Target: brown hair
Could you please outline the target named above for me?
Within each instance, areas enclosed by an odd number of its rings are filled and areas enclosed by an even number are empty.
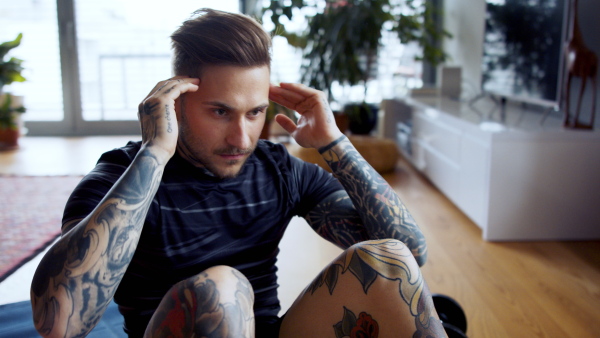
[[[244,67],[252,67],[265,65],[270,67],[271,59],[270,51],[271,45],[271,38],[258,22],[246,15],[230,13],[205,8],[194,12],[191,18],[184,22],[171,36],[174,53],[173,60],[173,70],[175,75],[182,75],[198,77],[203,66],[210,65],[232,65]]]

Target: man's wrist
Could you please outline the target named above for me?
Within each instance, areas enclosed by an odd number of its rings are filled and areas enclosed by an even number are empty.
[[[148,156],[154,158],[158,165],[165,166],[174,154],[165,149],[154,145],[144,144],[140,150],[139,154],[144,154],[141,156]]]
[[[321,154],[322,154],[329,150],[338,144],[348,138],[346,136],[342,134],[341,136],[324,147],[318,148],[318,152]]]

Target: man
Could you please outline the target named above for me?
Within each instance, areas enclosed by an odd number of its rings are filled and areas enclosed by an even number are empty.
[[[63,219],[63,236],[42,260],[33,280],[31,295],[35,326],[42,336],[84,336],[95,326],[113,297],[125,319],[125,331],[132,337],[254,337],[330,337],[362,333],[371,336],[445,336],[418,267],[425,262],[426,249],[424,237],[391,187],[363,159],[336,126],[323,93],[299,84],[270,85],[270,39],[259,24],[245,16],[202,9],[173,34],[175,77],[159,83],[139,107],[142,141],[104,154],[93,171],[83,179],[70,198]],[[277,317],[280,308],[277,296],[276,267],[277,246],[289,221],[295,214],[305,217],[318,234],[346,250],[299,297],[283,318]],[[284,146],[258,140],[270,99],[300,113],[297,125],[285,116],[275,118],[302,146],[318,148],[338,179],[316,166],[289,156]]]

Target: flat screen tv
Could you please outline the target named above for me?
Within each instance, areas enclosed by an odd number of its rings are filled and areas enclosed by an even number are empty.
[[[482,89],[484,93],[494,95],[506,99],[531,103],[555,108],[559,107],[562,83],[564,53],[563,48],[567,33],[568,7],[567,0],[487,0],[483,49]]]

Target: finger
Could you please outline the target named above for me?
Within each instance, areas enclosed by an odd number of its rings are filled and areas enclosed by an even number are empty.
[[[159,82],[150,92],[147,96],[146,99],[152,96],[157,94],[162,90],[168,86],[170,85],[173,86],[174,84],[183,83],[190,83],[199,84],[200,79],[196,78],[192,78],[184,76],[175,76],[175,77]]]
[[[300,103],[305,100],[305,97],[290,90],[275,86],[271,85],[269,95],[269,99],[284,106],[293,110],[296,110],[296,106]]]
[[[321,91],[309,87],[301,84],[291,83],[281,83],[281,91],[277,91],[280,93],[288,100],[294,100],[295,105],[293,109],[297,111],[298,113],[303,114],[307,112],[312,112],[320,109],[324,109],[324,112],[330,110],[325,94]]]
[[[293,97],[298,100],[303,100],[316,95],[319,95],[321,92],[315,89],[306,86],[302,84],[294,83],[281,83],[279,87],[280,89],[279,93]]]
[[[156,98],[163,97],[168,99],[175,100],[183,94],[183,93],[197,91],[199,87],[198,86],[200,80],[193,78],[188,78],[184,79],[172,80],[166,82],[163,86],[159,88],[155,94],[151,96]]]
[[[173,79],[166,80],[164,85],[159,88],[161,89],[157,90],[157,93],[167,91],[171,88],[175,86],[185,86],[188,84],[198,85],[200,81],[200,79],[196,78],[173,78]]]
[[[292,134],[297,128],[296,124],[288,117],[284,115],[280,114],[279,114],[275,116],[275,121],[284,129],[289,133]]]
[[[305,98],[316,95],[320,95],[322,92],[318,90],[299,83],[280,83],[280,87],[287,90],[295,93]]]
[[[185,92],[196,91],[198,87],[199,80],[190,78],[191,79],[183,79],[171,81],[167,82],[166,85],[161,88],[156,94],[159,95],[165,95],[171,99],[175,99]]]
[[[199,79],[190,78],[164,82],[157,92],[148,97],[140,104],[138,114],[150,115],[159,110],[166,104],[168,105],[172,105],[174,101],[184,93],[192,91],[197,91],[199,87],[198,88]]]

